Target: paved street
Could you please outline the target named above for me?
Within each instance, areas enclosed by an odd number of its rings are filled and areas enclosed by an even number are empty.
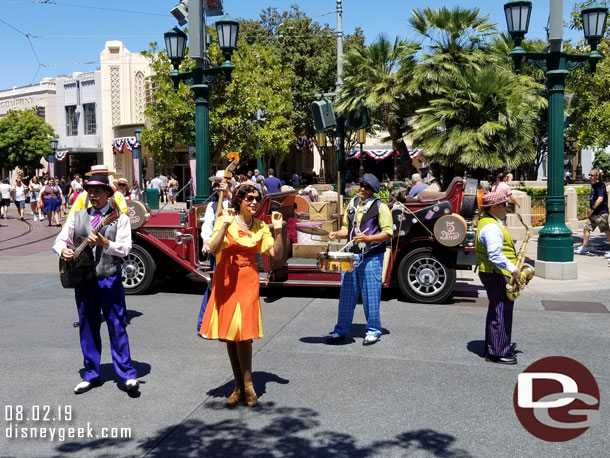
[[[513,337],[520,352],[518,366],[495,366],[481,358],[486,305],[484,292],[473,272],[461,272],[456,299],[449,305],[422,305],[403,302],[392,293],[384,293],[382,312],[383,335],[379,344],[362,347],[364,316],[360,305],[346,345],[324,346],[322,336],[331,330],[336,318],[337,291],[301,290],[265,290],[263,302],[264,338],[254,343],[254,380],[261,404],[252,410],[242,406],[231,410],[224,407],[224,399],[232,390],[230,367],[223,344],[198,338],[195,329],[203,285],[192,279],[161,287],[155,294],[128,297],[132,354],[141,384],[141,396],[134,399],[118,389],[109,353],[107,334],[103,331],[102,386],[77,397],[72,392],[82,365],[72,290],[61,289],[57,273],[57,259],[47,251],[30,248],[28,252],[0,251],[0,348],[0,400],[4,409],[0,440],[0,457],[101,456],[105,457],[149,456],[154,457],[451,457],[606,457],[610,448],[609,420],[610,370],[606,357],[610,348],[610,269],[602,256],[579,257],[579,280],[562,283],[535,278],[516,304]],[[582,362],[597,379],[601,396],[601,425],[592,427],[578,439],[563,443],[548,443],[531,436],[520,424],[513,409],[513,392],[518,374],[535,360],[552,355],[568,356]],[[7,412],[15,417],[19,405],[27,417],[49,405],[49,421],[12,421],[13,427],[92,427],[93,438],[9,438]],[[103,428],[131,428],[130,439],[98,437]],[[567,301],[564,311],[553,311],[541,301]],[[597,255],[607,248],[599,235],[592,239]],[[72,421],[59,421],[58,412],[66,413],[64,406],[71,406]],[[603,307],[596,309],[587,302],[601,302]],[[6,246],[1,242],[8,232],[0,232],[0,249]],[[535,242],[528,252],[535,254]]]

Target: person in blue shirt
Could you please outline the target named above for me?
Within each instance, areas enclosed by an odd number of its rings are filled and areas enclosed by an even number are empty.
[[[414,174],[413,174],[411,178],[412,186],[408,194],[408,197],[415,197],[420,193],[425,190],[428,186],[427,184],[423,182],[420,174],[416,173]]]
[[[281,184],[280,180],[274,176],[275,174],[275,170],[270,168],[268,171],[268,177],[264,179],[264,183],[267,193],[276,193],[280,192]]]

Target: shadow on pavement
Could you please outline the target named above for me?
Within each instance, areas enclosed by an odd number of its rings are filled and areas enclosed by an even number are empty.
[[[467,343],[467,350],[481,357],[482,358],[484,357],[485,349],[485,341],[483,340],[473,340]]]
[[[283,384],[288,384],[289,380],[281,377],[275,374],[263,371],[252,372],[253,384],[254,388],[259,398],[266,393],[266,387],[269,382]],[[233,392],[234,386],[234,381],[232,380],[216,388],[209,390],[206,394],[214,398],[226,398]]]
[[[467,451],[455,447],[455,437],[428,429],[404,432],[391,439],[375,442],[368,445],[361,445],[359,438],[342,432],[319,430],[320,422],[318,412],[312,409],[295,407],[279,407],[270,402],[261,404],[247,412],[258,417],[252,424],[245,419],[232,419],[215,422],[190,419],[178,425],[171,426],[158,431],[157,436],[141,442],[140,449],[150,457],[195,457],[218,458],[234,457],[265,458],[276,456],[296,458],[365,458],[377,456],[404,456],[408,454],[425,452],[426,456],[449,458],[472,458]],[[303,438],[303,433],[313,436]],[[217,409],[226,409],[222,406]]]

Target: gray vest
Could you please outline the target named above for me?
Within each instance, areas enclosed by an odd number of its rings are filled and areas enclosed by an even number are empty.
[[[96,245],[88,248],[92,252],[93,264],[95,271],[95,278],[100,279],[107,278],[121,272],[122,262],[122,258],[104,253],[103,247]],[[74,233],[73,240],[77,246],[79,241],[87,237],[92,232],[91,219],[92,219],[87,210],[82,210],[74,213]],[[117,219],[110,224],[102,228],[100,232],[105,237],[112,241],[116,241],[117,223]]]

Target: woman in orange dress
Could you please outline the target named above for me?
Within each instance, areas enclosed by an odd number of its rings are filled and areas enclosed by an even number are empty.
[[[261,194],[253,184],[246,182],[239,187],[232,201],[232,209],[227,209],[217,218],[212,236],[209,242],[210,253],[216,257],[216,266],[213,278],[211,295],[205,312],[199,334],[206,338],[226,341],[228,353],[235,379],[235,389],[227,400],[227,405],[235,405],[243,398],[248,406],[257,405],[257,396],[252,383],[252,339],[263,337],[259,288],[259,275],[255,257],[255,253],[267,253],[274,259],[281,258],[283,250],[281,233],[282,227],[282,214],[273,212],[272,221],[275,241],[266,223],[254,218],[261,202]]]

